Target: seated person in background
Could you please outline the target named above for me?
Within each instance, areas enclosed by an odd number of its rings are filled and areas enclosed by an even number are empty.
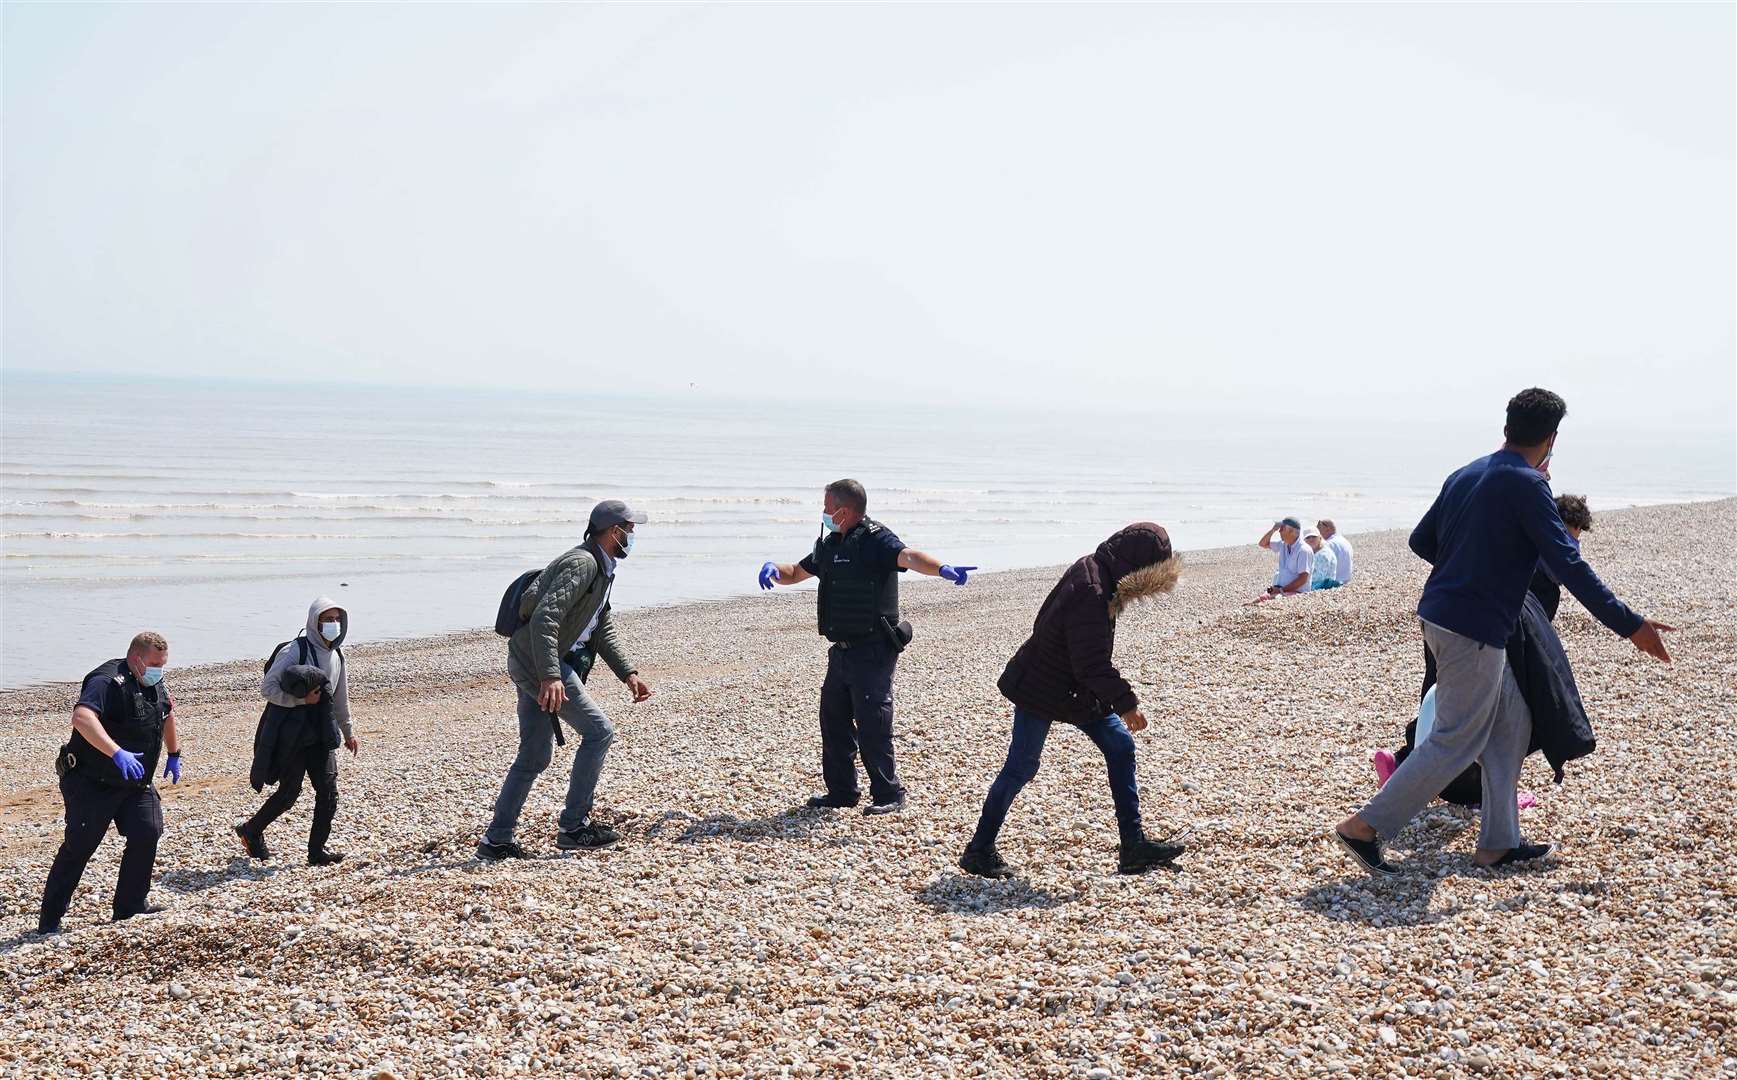
[[[1274,523],[1257,543],[1264,549],[1270,549],[1278,555],[1278,564],[1273,583],[1256,602],[1284,595],[1291,595],[1308,590],[1313,553],[1301,540],[1301,524],[1295,517],[1286,517]]]
[[[1321,519],[1316,523],[1325,546],[1336,557],[1337,565],[1333,577],[1341,586],[1351,583],[1353,570],[1353,547],[1346,538],[1339,534],[1333,519]]]
[[[1332,549],[1323,543],[1322,536],[1312,527],[1303,534],[1303,541],[1312,553],[1310,580],[1310,590],[1314,591],[1336,588],[1341,584],[1336,578],[1338,560]]]

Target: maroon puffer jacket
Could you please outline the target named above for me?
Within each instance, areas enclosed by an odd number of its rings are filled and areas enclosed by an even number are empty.
[[[1031,635],[1009,662],[997,686],[1010,701],[1048,720],[1080,724],[1100,719],[1111,712],[1123,714],[1138,708],[1138,697],[1113,663],[1114,625],[1110,607],[1119,582],[1128,575],[1169,559],[1172,553],[1167,531],[1155,524],[1146,521],[1123,528],[1067,570],[1041,606]]]

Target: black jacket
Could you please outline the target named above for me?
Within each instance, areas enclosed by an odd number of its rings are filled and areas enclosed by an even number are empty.
[[[1131,576],[1172,558],[1170,542],[1165,529],[1149,522],[1125,527],[1102,543],[1095,552],[1072,563],[1046,598],[1037,614],[1031,635],[1010,660],[997,687],[1014,704],[1048,720],[1081,724],[1099,720],[1112,711],[1120,715],[1138,708],[1137,695],[1113,663],[1114,613],[1141,593],[1168,588],[1175,575],[1143,574],[1136,580]],[[1129,587],[1117,595],[1125,581]]]
[[[280,683],[287,693],[303,698],[317,688],[322,691],[319,703],[288,708],[270,702],[263,710],[256,732],[250,784],[256,792],[281,781],[286,771],[301,760],[299,752],[310,745],[319,745],[328,752],[337,749],[343,741],[333,708],[331,680],[317,664],[295,664],[285,670]]]
[[[1526,596],[1519,626],[1508,647],[1509,663],[1532,715],[1532,738],[1530,750],[1541,751],[1553,769],[1555,782],[1562,783],[1565,763],[1591,754],[1596,748],[1596,740],[1560,639],[1536,594]]]

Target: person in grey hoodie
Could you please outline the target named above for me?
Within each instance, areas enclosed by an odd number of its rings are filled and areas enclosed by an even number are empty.
[[[533,783],[551,761],[556,716],[581,735],[555,843],[562,851],[604,847],[620,839],[614,830],[590,820],[595,790],[614,732],[614,725],[588,693],[584,682],[593,659],[599,657],[627,687],[635,704],[647,700],[653,693],[626,657],[611,618],[609,598],[617,568],[632,550],[635,526],[649,519],[620,500],[605,500],[592,509],[584,540],[552,561],[525,591],[518,614],[522,623],[509,639],[507,671],[517,691],[518,751],[501,788],[490,823],[475,851],[479,858],[491,861],[528,856],[514,840],[518,819]]]
[[[261,695],[273,705],[299,711],[300,738],[295,757],[284,766],[278,787],[254,816],[234,829],[251,858],[270,858],[263,836],[267,827],[297,802],[305,776],[315,788],[315,806],[308,848],[310,865],[326,865],[342,861],[343,854],[326,849],[337,807],[337,749],[326,741],[320,722],[322,690],[315,689],[303,697],[291,693],[284,687],[285,675],[298,665],[316,666],[326,675],[331,697],[330,710],[346,749],[356,756],[360,743],[354,732],[348,700],[347,667],[340,647],[348,632],[348,612],[329,597],[320,596],[309,606],[305,632],[278,650],[261,681]]]

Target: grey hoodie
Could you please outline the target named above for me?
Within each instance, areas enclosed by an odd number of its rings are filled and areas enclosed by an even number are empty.
[[[309,642],[310,662],[317,665],[327,674],[335,688],[332,701],[334,717],[345,740],[354,737],[347,694],[347,669],[342,658],[333,647],[342,643],[348,632],[348,612],[329,597],[321,596],[311,604],[307,615],[305,632],[301,635]],[[303,704],[302,700],[284,691],[280,682],[288,668],[300,663],[298,647],[293,643],[279,652],[261,681],[261,694],[270,702],[290,709]],[[336,607],[339,612],[340,633],[336,641],[327,643],[320,632],[319,617],[323,611]]]

